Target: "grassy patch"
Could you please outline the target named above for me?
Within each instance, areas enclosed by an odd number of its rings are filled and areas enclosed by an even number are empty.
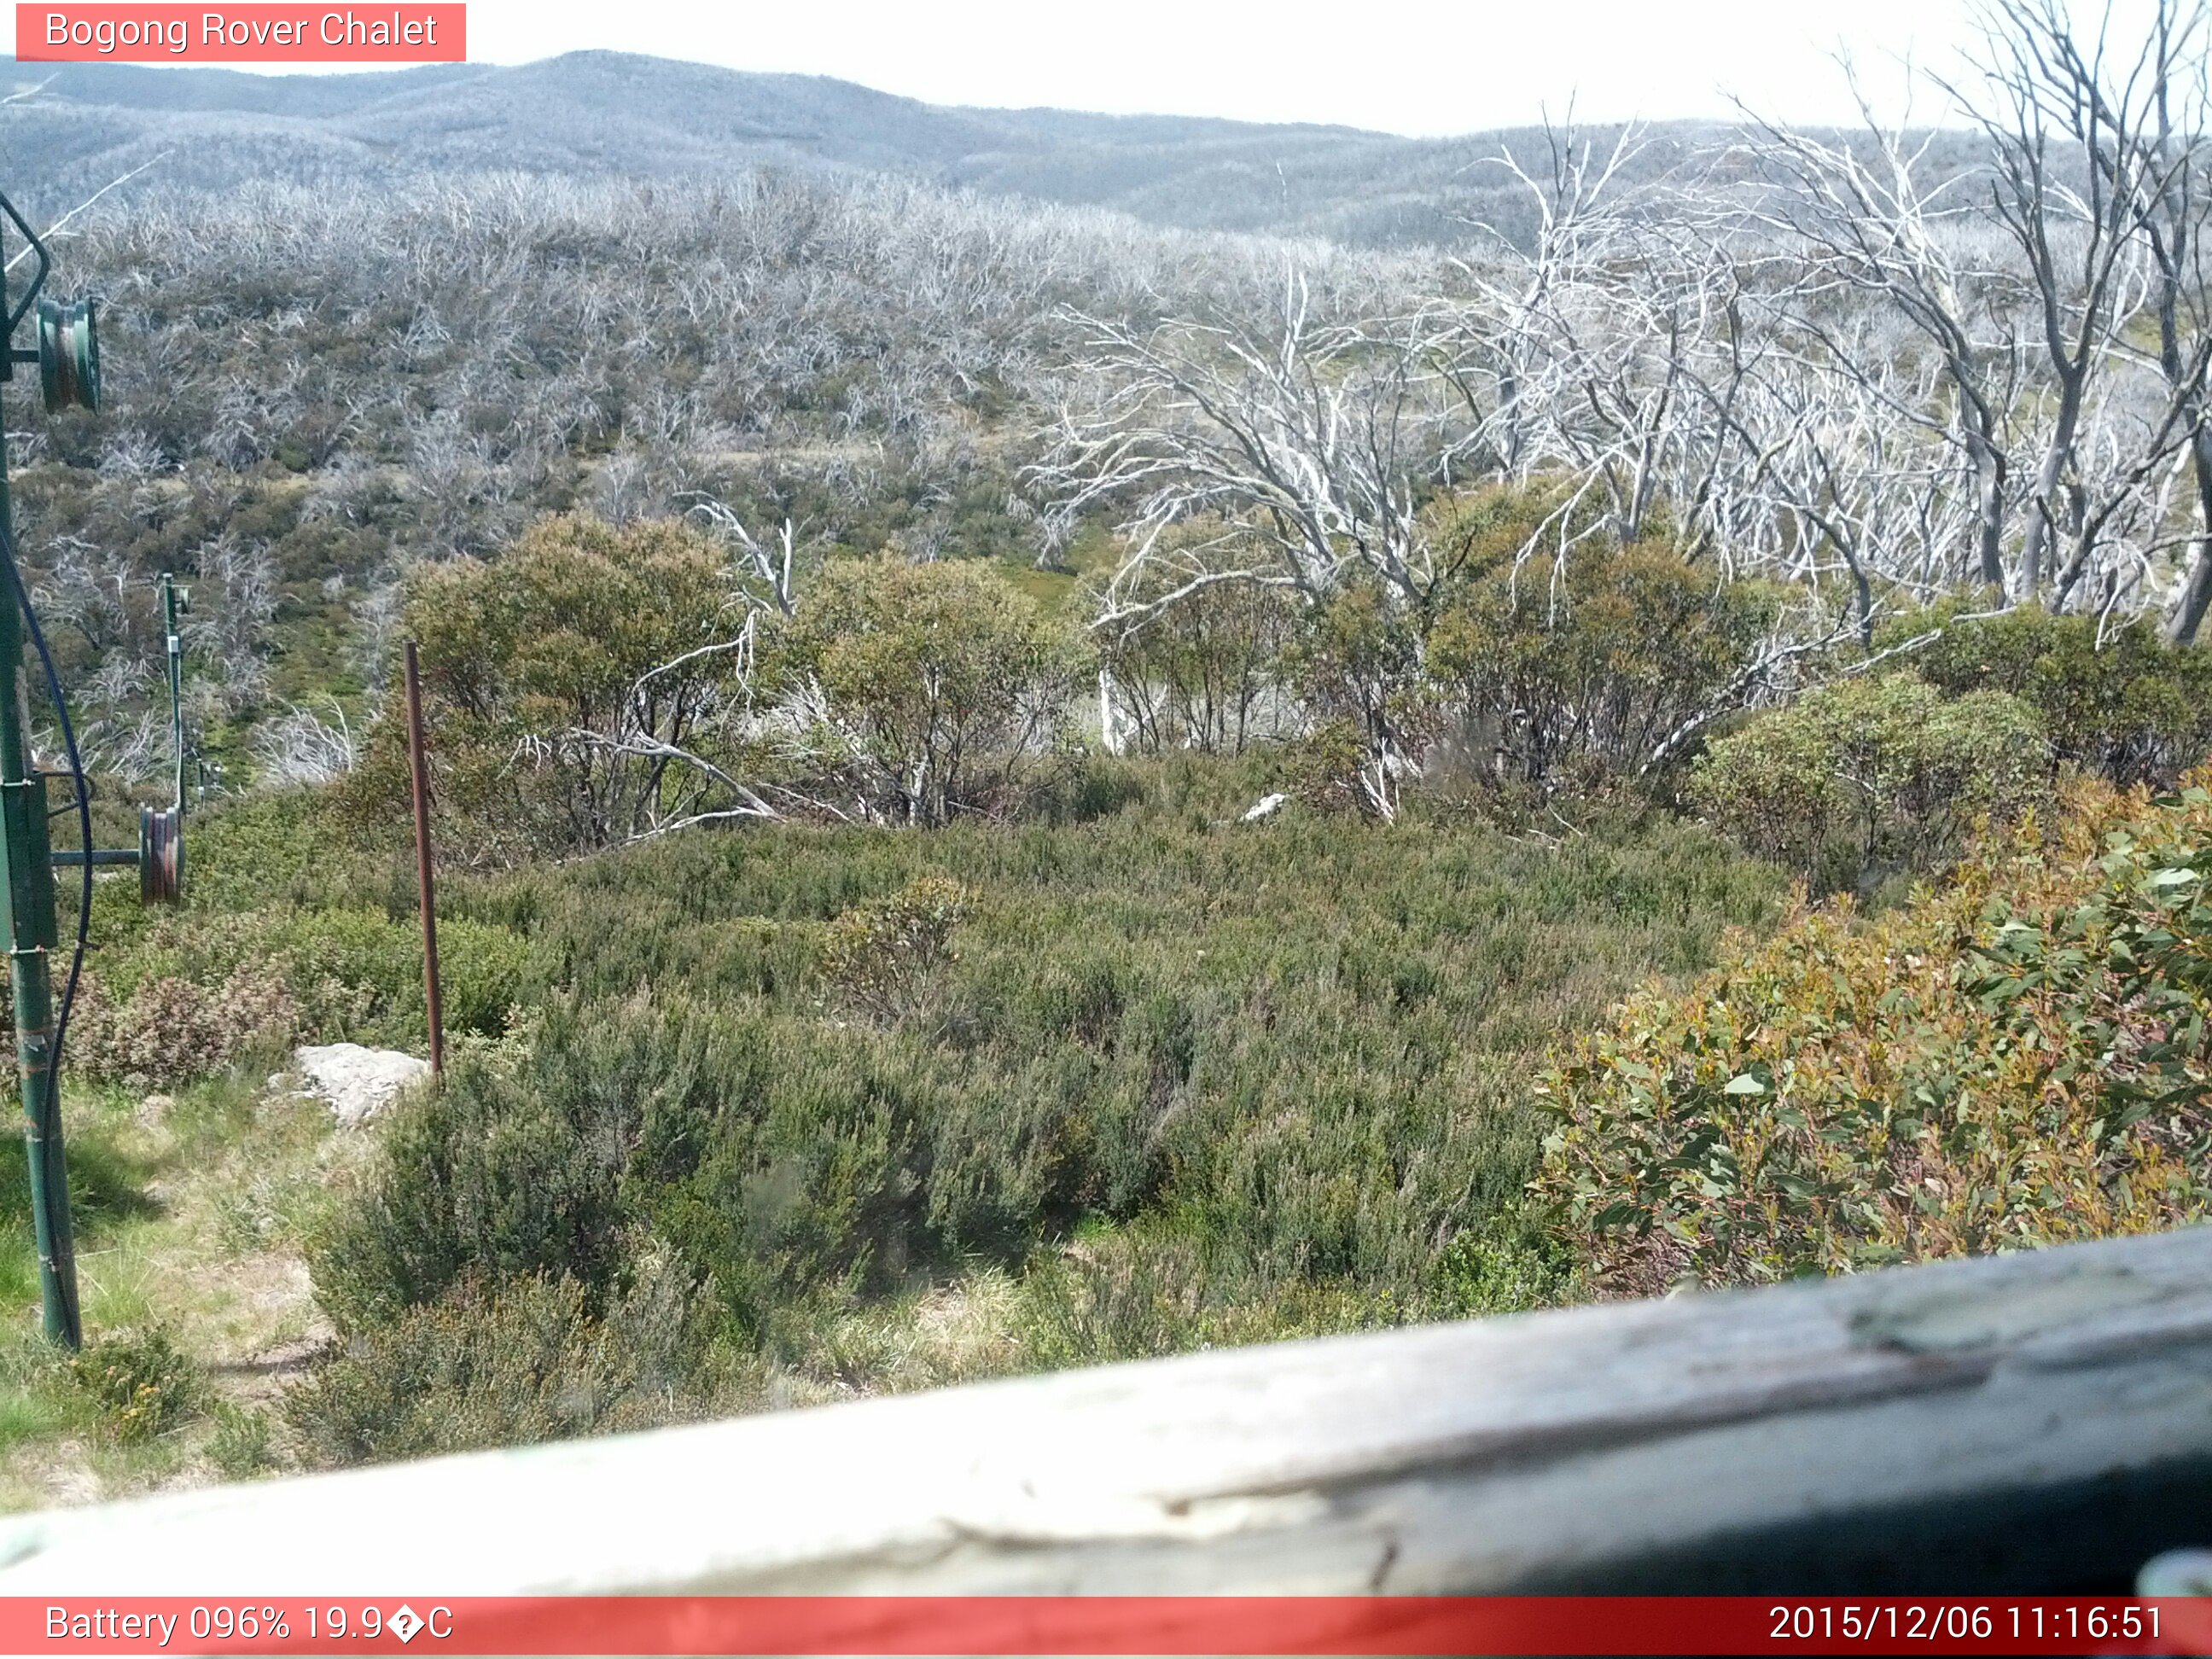
[[[325,1328],[313,1304],[296,1242],[327,1196],[332,1175],[357,1148],[332,1137],[325,1109],[298,1099],[266,1097],[242,1072],[204,1082],[169,1097],[71,1090],[64,1102],[82,1311],[88,1340],[85,1362],[73,1369],[43,1338],[24,1160],[17,1152],[0,1152],[0,1507],[81,1501],[281,1466],[289,1454],[270,1432],[266,1405],[282,1388],[289,1364],[313,1350]]]

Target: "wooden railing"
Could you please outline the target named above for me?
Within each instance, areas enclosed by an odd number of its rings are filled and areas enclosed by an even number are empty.
[[[1692,1296],[1186,1357],[610,1438],[189,1492],[0,1523],[0,1593],[173,1593],[913,1592],[2124,1590],[2154,1553],[2212,1540],[2212,1228],[2192,1231],[1735,1294]]]

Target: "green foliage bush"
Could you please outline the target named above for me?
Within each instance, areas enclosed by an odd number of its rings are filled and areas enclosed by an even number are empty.
[[[65,1062],[73,1074],[132,1089],[182,1085],[293,1042],[355,1041],[421,1051],[428,1036],[414,872],[356,840],[331,793],[297,789],[226,799],[192,817],[186,909],[149,911],[106,892],[95,902],[88,966],[70,1024]],[[496,1038],[549,982],[551,968],[523,936],[502,922],[452,914],[440,920],[443,1015],[448,1036]],[[388,875],[387,903],[378,909],[358,901]],[[0,1040],[11,1037],[9,1011],[0,1000]]]
[[[842,769],[889,817],[915,825],[942,825],[957,811],[1000,809],[1026,763],[1054,750],[1061,732],[1077,655],[1065,630],[995,571],[970,561],[917,564],[887,559],[841,561],[827,567],[782,635],[777,659],[781,673],[811,689],[813,710],[825,728],[819,744],[824,764]]]
[[[497,1283],[538,1274],[570,1278],[599,1306],[636,1247],[624,1229],[647,1226],[665,1239],[701,1281],[714,1277],[721,1304],[741,1328],[758,1334],[781,1306],[823,1291],[884,1289],[927,1253],[924,1119],[952,1115],[928,1094],[938,1083],[901,1048],[859,1031],[818,1036],[805,1023],[753,1010],[725,1015],[682,998],[547,1012],[526,1062],[513,1074],[485,1061],[456,1065],[443,1088],[404,1110],[390,1129],[384,1165],[368,1195],[341,1217],[314,1251],[319,1292],[343,1327],[360,1330],[439,1298],[474,1273]]]
[[[1716,1285],[2165,1228],[2205,1217],[2212,1204],[2212,1060],[2206,1016],[2212,991],[2212,793],[2201,784],[2157,803],[2086,781],[2069,785],[2053,812],[1991,836],[1939,886],[1920,890],[1909,905],[1863,923],[1844,902],[1802,912],[1771,941],[1741,945],[1726,965],[1684,989],[1639,993],[1604,1031],[1570,1049],[1547,1084],[1555,1119],[1537,1187],[1603,1290],[1645,1294],[1684,1279]]]
[[[1254,769],[1191,759],[1123,769],[1144,788],[1121,810],[1055,827],[963,824],[933,832],[796,826],[659,842],[581,863],[460,883],[455,902],[488,923],[520,929],[563,988],[511,1052],[456,1060],[443,1086],[387,1120],[383,1165],[341,1203],[312,1251],[318,1292],[362,1355],[393,1332],[388,1370],[519,1284],[568,1281],[587,1322],[606,1319],[646,1254],[663,1253],[702,1346],[799,1369],[833,1366],[853,1321],[978,1271],[1016,1275],[1013,1365],[1331,1330],[1538,1296],[1540,1276],[1519,1256],[1486,1267],[1454,1242],[1517,1202],[1535,1156],[1528,1080],[1545,1043],[1656,963],[1692,969],[1710,960],[1723,927],[1768,914],[1773,878],[1693,829],[1647,823],[1633,841],[1595,831],[1551,848],[1454,822],[1365,823],[1294,813],[1241,826]],[[847,1016],[875,960],[896,963],[870,1018]]]
[[[2168,785],[2212,752],[2212,653],[2166,644],[2150,617],[2116,623],[2089,615],[2052,616],[2036,606],[2021,606],[1996,616],[1960,619],[1946,610],[1899,618],[1884,637],[1905,640],[1940,625],[1942,633],[1912,659],[1922,676],[1952,696],[1996,690],[2020,698],[2039,711],[2055,757],[2121,785]]]
[[[418,1047],[427,1041],[421,931],[416,919],[335,904],[157,918],[131,945],[102,956],[100,981],[124,996],[165,976],[196,986],[217,986],[242,973],[270,978],[283,987],[296,1012],[292,1023],[302,1036],[321,1040],[344,1039]],[[495,1035],[505,1029],[511,1012],[544,978],[526,940],[507,928],[460,916],[441,917],[439,930],[442,1013],[447,1030]]]
[[[1546,1234],[1525,1212],[1498,1215],[1484,1226],[1461,1233],[1438,1256],[1435,1264],[1434,1303],[1440,1311],[1470,1317],[1528,1311],[1570,1299],[1578,1288],[1577,1255],[1556,1234]]]
[[[1397,796],[1395,775],[1375,759],[1358,726],[1350,720],[1336,719],[1317,723],[1284,749],[1274,781],[1307,807],[1321,811],[1375,814],[1379,807],[1370,785],[1390,789],[1383,802],[1394,810]]]
[[[1926,872],[1957,855],[1978,817],[2009,819],[2048,793],[2050,767],[2042,721],[2028,704],[2002,691],[1982,690],[1948,699],[1911,675],[1847,679],[1808,694],[1790,706],[1760,714],[1732,734],[1715,738],[1693,765],[1686,792],[1696,808],[1749,848],[1794,868],[1828,890],[1879,879],[1898,869]]]
[[[97,954],[81,986],[68,1032],[68,1064],[86,1078],[139,1090],[188,1082],[292,1042],[348,1040],[421,1049],[428,1038],[420,930],[414,920],[393,921],[382,913],[331,907],[161,915]],[[503,927],[456,916],[441,921],[440,934],[444,1019],[448,1034],[497,1037],[544,979],[544,969],[525,939]]]
[[[1012,1324],[1026,1365],[1048,1369],[1148,1358],[1206,1347],[1280,1340],[1391,1325],[1413,1316],[1454,1311],[1442,1302],[1402,1302],[1400,1291],[1342,1281],[1257,1280],[1194,1219],[1169,1212],[1145,1216],[1127,1226],[1087,1228],[1069,1244],[1032,1259],[1022,1279]]]
[[[1741,702],[1752,665],[1779,616],[1779,591],[1765,583],[1729,578],[1656,541],[1623,546],[1595,536],[1561,554],[1556,532],[1521,557],[1528,538],[1555,506],[1544,492],[1486,491],[1442,497],[1425,514],[1426,533],[1457,568],[1428,630],[1426,670],[1473,764],[1498,777],[1552,784],[1595,774],[1634,775],[1671,757],[1682,735]]]
[[[275,1425],[268,1411],[219,1401],[212,1413],[216,1425],[208,1445],[208,1455],[226,1480],[244,1481],[279,1468],[282,1460],[276,1446]]]
[[[209,918],[252,910],[312,908],[336,902],[360,903],[364,892],[386,889],[403,904],[412,904],[415,888],[412,865],[379,853],[383,836],[365,838],[345,811],[344,792],[300,787],[227,796],[188,816],[186,893],[191,915]],[[95,921],[130,927],[158,921],[132,906],[96,902]],[[412,847],[404,827],[392,848]],[[412,822],[393,819],[388,829]]]
[[[611,1280],[622,1247],[617,1185],[635,1133],[634,1076],[580,1079],[580,1064],[564,1067],[580,1037],[557,1006],[548,1013],[530,1075],[518,1078],[482,1056],[459,1056],[443,1086],[411,1101],[392,1115],[377,1177],[358,1202],[337,1215],[312,1247],[319,1297],[343,1329],[357,1332],[441,1298],[473,1273],[500,1282],[553,1273],[601,1292]]]
[[[170,975],[148,981],[123,1002],[111,1000],[96,979],[84,981],[70,1017],[67,1052],[75,1068],[86,1077],[138,1090],[179,1083],[215,1073],[256,1049],[288,1044],[299,1030],[300,1009],[283,976],[263,963],[242,963],[212,988]]]
[[[1208,753],[1242,754],[1254,741],[1279,734],[1283,725],[1285,659],[1299,624],[1299,602],[1285,587],[1219,579],[1173,599],[1188,584],[1247,567],[1254,562],[1219,521],[1203,518],[1170,527],[1160,538],[1157,559],[1142,568],[1133,580],[1117,584],[1111,597],[1115,610],[1138,613],[1108,633],[1101,647],[1102,665],[1109,671],[1126,740],[1137,751],[1155,755],[1182,747]],[[1095,586],[1083,596],[1084,612],[1096,615],[1109,596]]]
[[[951,933],[971,909],[971,896],[958,883],[939,872],[925,872],[890,897],[858,905],[842,914],[824,931],[821,959],[823,974],[875,1017],[890,1021],[916,1010],[935,988],[952,955]]]
[[[574,1279],[529,1275],[487,1288],[483,1280],[468,1279],[432,1304],[409,1308],[357,1336],[349,1350],[288,1393],[283,1407],[311,1462],[339,1463],[394,1460],[653,1425],[698,1407],[679,1401],[679,1392],[692,1375],[684,1292],[657,1274],[651,1260],[601,1314]]]
[[[120,1333],[92,1340],[68,1361],[70,1376],[100,1406],[117,1439],[131,1443],[154,1438],[198,1415],[205,1405],[206,1378],[198,1365],[178,1348],[167,1328],[158,1325]]]
[[[1053,1369],[1151,1358],[1199,1346],[1215,1335],[1219,1307],[1209,1295],[1202,1240],[1170,1227],[1097,1232],[1032,1264],[1023,1282],[1017,1327],[1028,1358],[1040,1368]]]
[[[1282,679],[1307,721],[1291,757],[1293,779],[1311,799],[1358,803],[1389,817],[1411,776],[1451,777],[1543,794],[1591,789],[1668,768],[1708,725],[1741,706],[1780,613],[1780,591],[1766,583],[1732,579],[1656,540],[1622,546],[1579,523],[1553,491],[1541,488],[1443,492],[1424,509],[1420,526],[1435,572],[1414,596],[1375,578],[1355,579],[1305,609],[1282,656]]]
[[[1293,746],[1291,769],[1303,793],[1319,803],[1352,807],[1387,817],[1395,816],[1403,779],[1416,768],[1442,726],[1441,711],[1423,673],[1422,619],[1404,611],[1379,584],[1360,580],[1309,610],[1285,658],[1285,673],[1309,714],[1310,728]]]
[[[739,636],[750,607],[727,559],[703,536],[676,521],[648,520],[619,531],[588,517],[562,516],[540,521],[490,563],[468,559],[420,567],[409,583],[404,619],[420,647],[441,857],[490,865],[617,842],[711,791],[712,779],[696,766],[623,744],[623,722],[637,696],[645,695],[653,736],[664,744],[684,749],[737,691],[732,653],[696,656],[638,690],[646,672]],[[410,788],[401,689],[395,679],[383,717],[373,729],[363,763],[344,780],[343,794],[365,832],[405,822]]]

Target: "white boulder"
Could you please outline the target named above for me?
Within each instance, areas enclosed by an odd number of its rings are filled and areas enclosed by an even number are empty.
[[[372,1048],[351,1043],[300,1047],[294,1054],[294,1067],[303,1081],[303,1092],[325,1099],[340,1124],[350,1127],[363,1123],[382,1110],[405,1089],[429,1075],[428,1061],[398,1051]]]
[[[1270,816],[1287,802],[1289,797],[1287,793],[1279,792],[1267,793],[1243,814],[1241,821],[1246,823],[1256,822]]]

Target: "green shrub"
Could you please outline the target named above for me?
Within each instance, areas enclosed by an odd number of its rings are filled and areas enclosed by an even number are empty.
[[[1575,1258],[1559,1239],[1532,1227],[1525,1214],[1496,1216],[1484,1225],[1459,1235],[1437,1257],[1432,1304],[1438,1312],[1455,1316],[1473,1317],[1532,1310],[1569,1299],[1575,1286]]]
[[[451,1067],[444,1087],[404,1109],[388,1131],[382,1164],[368,1194],[332,1224],[313,1253],[319,1295],[346,1328],[360,1330],[439,1298],[471,1273],[495,1283],[541,1273],[569,1277],[600,1299],[623,1270],[625,1221],[650,1221],[702,1280],[712,1276],[728,1314],[745,1330],[762,1330],[777,1307],[825,1291],[895,1282],[910,1262],[931,1256],[922,1219],[927,1150],[916,1129],[935,1083],[894,1043],[746,1011],[727,1015],[679,999],[549,1012],[523,1064],[513,1072],[470,1058]]]
[[[139,1331],[121,1333],[90,1341],[68,1362],[71,1376],[101,1407],[118,1440],[132,1443],[153,1438],[198,1415],[206,1401],[206,1379],[198,1365],[177,1348],[167,1328],[155,1325]]]
[[[647,1255],[635,1281],[596,1315],[592,1297],[573,1279],[528,1275],[486,1290],[481,1281],[465,1281],[431,1304],[411,1308],[358,1335],[346,1351],[288,1393],[284,1409],[313,1462],[332,1464],[401,1459],[656,1425],[699,1411],[681,1392],[690,1375],[689,1294]]]
[[[1950,700],[1910,675],[1846,680],[1808,694],[1790,706],[1761,714],[1736,732],[1714,739],[1692,768],[1689,798],[1711,821],[1752,850],[1790,866],[1828,889],[1871,882],[1899,869],[1926,872],[1957,855],[1978,817],[2012,818],[2047,793],[2050,762],[2040,721],[2031,707],[2005,693],[1983,690]]]
[[[583,1283],[597,1295],[611,1283],[619,1261],[617,1182],[637,1130],[636,1105],[614,1078],[609,1089],[560,1072],[575,1036],[573,1019],[555,1008],[545,1021],[541,1062],[526,1081],[477,1056],[459,1055],[441,1087],[412,1097],[392,1115],[369,1187],[358,1202],[337,1213],[310,1244],[318,1294],[343,1330],[359,1331],[436,1301],[472,1273],[497,1282],[550,1273]]]
[[[1312,726],[1297,745],[1293,763],[1303,793],[1324,804],[1348,805],[1388,820],[1397,815],[1404,781],[1414,772],[1441,726],[1440,710],[1422,673],[1424,617],[1404,608],[1380,583],[1363,580],[1309,608],[1284,664],[1287,676],[1309,712]]]
[[[1741,946],[1726,965],[1683,990],[1652,989],[1632,998],[1605,1031],[1569,1049],[1547,1085],[1558,1125],[1548,1137],[1539,1188],[1602,1289],[1649,1294],[1683,1278],[1717,1285],[2164,1228],[2204,1217],[2212,1204],[2212,1059],[2206,1015],[2212,999],[2212,793],[2202,787],[2155,805],[2087,781],[2069,786],[2047,825],[2031,815],[1903,908],[1862,923],[1845,903],[1802,912],[1771,942]]]
[[[1426,672],[1469,765],[1498,780],[1549,785],[1607,775],[1635,775],[1665,759],[1716,710],[1739,705],[1750,669],[1780,614],[1780,591],[1767,583],[1724,578],[1670,548],[1650,542],[1622,546],[1594,538],[1561,555],[1555,533],[1522,556],[1547,503],[1541,495],[1485,492],[1443,498],[1428,510],[1429,535],[1461,570],[1429,629]]]
[[[1033,1266],[1024,1279],[1018,1322],[1024,1349],[1032,1364],[1048,1369],[1152,1358],[1201,1346],[1209,1334],[1208,1281],[1200,1241],[1164,1229],[1133,1234],[1103,1233],[1085,1239]]]
[[[991,568],[967,561],[917,564],[886,558],[836,562],[827,568],[783,635],[776,659],[781,674],[802,686],[824,729],[817,744],[824,764],[844,774],[884,816],[912,825],[942,825],[956,811],[1001,809],[1028,763],[1055,749],[1078,657],[1073,640],[1036,603]]]
[[[1102,665],[1109,672],[1117,727],[1132,750],[1153,756],[1183,747],[1207,753],[1241,754],[1254,742],[1280,734],[1285,656],[1299,623],[1299,605],[1283,586],[1218,578],[1254,562],[1218,519],[1201,517],[1170,526],[1159,538],[1152,557],[1111,589],[1110,604],[1120,612],[1158,605],[1111,629],[1101,647]],[[1097,615],[1110,598],[1095,588],[1085,595],[1084,610]],[[1196,579],[1216,578],[1170,602],[1161,603]]]
[[[264,915],[251,925],[272,957],[282,963],[314,1015],[318,1034],[416,1045],[428,1040],[422,938],[418,919],[339,908]],[[506,1028],[513,1010],[544,981],[526,941],[504,928],[456,916],[441,916],[438,927],[442,1017],[447,1031],[496,1035]]]
[[[1068,1246],[1031,1261],[1022,1281],[1012,1322],[1025,1363],[1032,1368],[1059,1368],[1154,1358],[1198,1348],[1294,1339],[1396,1324],[1414,1311],[1392,1289],[1350,1282],[1265,1284],[1221,1256],[1218,1241],[1186,1217],[1152,1216],[1129,1227],[1088,1230]]]
[[[1073,756],[1067,763],[1032,779],[1024,793],[1021,817],[1025,824],[1060,827],[1085,823],[1133,807],[1144,799],[1151,769],[1144,764],[1094,752]]]
[[[188,912],[157,919],[131,943],[100,954],[99,981],[126,1002],[162,979],[212,992],[241,974],[282,987],[292,1009],[291,1024],[301,1038],[344,1039],[419,1048],[428,1040],[421,933],[414,917],[394,920],[380,912],[336,905],[319,908],[260,909],[210,915]],[[443,1016],[447,1030],[495,1036],[506,1029],[512,1011],[546,981],[544,965],[524,939],[504,927],[462,917],[441,917],[439,930]]]
[[[750,605],[723,554],[703,535],[680,522],[647,521],[618,530],[587,517],[559,516],[538,522],[491,564],[467,558],[418,565],[408,585],[404,621],[419,644],[441,856],[458,863],[496,864],[618,842],[670,817],[724,800],[713,770],[623,740],[637,698],[646,697],[653,739],[667,749],[714,748],[718,719],[740,695],[735,653],[700,651],[738,638]],[[339,784],[338,794],[356,831],[373,839],[407,817],[410,785],[397,677],[383,718],[372,728],[362,763]],[[652,679],[649,696],[638,686],[647,671],[681,663]]]
[[[88,977],[81,986],[68,1030],[68,1055],[70,1064],[88,1078],[139,1090],[180,1083],[213,1073],[252,1051],[289,1044],[301,1028],[301,1011],[283,975],[266,962],[241,962],[213,989],[172,975],[150,980],[122,1001],[111,1000],[98,981]]]
[[[1484,1227],[1521,1201],[1540,1139],[1528,1088],[1546,1043],[1604,1007],[1641,973],[1708,965],[1724,925],[1771,915],[1778,878],[1701,830],[1665,818],[1591,830],[1554,846],[1415,811],[1393,827],[1302,813],[1238,824],[1264,768],[1188,759],[1124,766],[1140,783],[1120,811],[1060,827],[959,824],[935,832],[796,825],[665,841],[561,866],[454,883],[456,908],[521,936],[561,989],[526,1034],[494,1055],[457,1055],[441,1091],[399,1107],[383,1129],[382,1165],[337,1200],[310,1252],[319,1295],[354,1344],[404,1327],[410,1353],[460,1315],[535,1279],[572,1280],[587,1320],[604,1319],[648,1240],[689,1284],[702,1342],[848,1383],[839,1353],[896,1347],[896,1320],[952,1281],[1008,1279],[1018,1366],[1318,1332],[1540,1297],[1542,1273]],[[855,1019],[843,1000],[873,982],[879,1006]]]
[[[403,897],[413,894],[412,869],[362,847],[357,827],[345,820],[337,791],[296,787],[222,798],[204,808],[195,806],[187,818],[185,887],[190,915],[204,920],[225,913],[356,903],[362,890],[397,878]],[[397,831],[394,845],[406,845],[408,819],[394,816],[383,828]],[[141,915],[132,906],[100,906],[118,919]]]
[[[854,907],[840,915],[825,932],[821,951],[823,974],[874,1016],[890,1022],[918,1010],[936,988],[953,955],[950,936],[972,908],[968,890],[949,877],[933,872],[921,874],[890,897]]]
[[[1340,716],[1319,720],[1283,750],[1281,774],[1289,792],[1310,806],[1327,811],[1373,814],[1386,807],[1395,813],[1397,802],[1396,774],[1374,757],[1366,732],[1357,720]]]
[[[2212,653],[2166,644],[2151,617],[2118,623],[2089,615],[2053,616],[2035,606],[2022,606],[1994,617],[1958,619],[1940,610],[1931,616],[1907,615],[1893,623],[1884,638],[1910,638],[1940,624],[1942,633],[1913,659],[1920,673],[1951,696],[1996,690],[2018,696],[2039,712],[2055,757],[2123,786],[2142,782],[2165,786],[2212,753]]]
[[[222,1402],[215,1407],[216,1430],[209,1443],[208,1455],[226,1480],[244,1481],[277,1468],[280,1461],[275,1447],[275,1427],[267,1411]]]

